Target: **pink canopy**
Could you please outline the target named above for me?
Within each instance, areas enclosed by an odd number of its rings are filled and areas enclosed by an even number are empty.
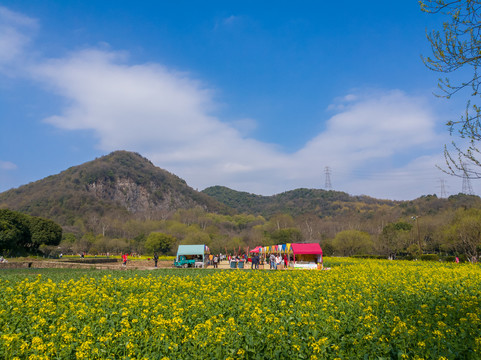
[[[317,243],[293,243],[292,245],[291,243],[291,248],[294,254],[294,255],[299,254],[318,254],[323,255],[322,250],[319,244]]]
[[[257,246],[257,247],[249,251],[252,253],[259,253],[261,248],[261,246]]]

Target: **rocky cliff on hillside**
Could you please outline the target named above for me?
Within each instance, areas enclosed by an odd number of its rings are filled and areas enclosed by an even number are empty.
[[[72,167],[60,173],[0,194],[0,208],[8,208],[37,216],[43,216],[54,220],[63,225],[71,225],[79,218],[108,215],[126,219],[130,216],[164,217],[168,214],[182,208],[201,207],[210,212],[232,212],[227,207],[212,198],[189,187],[184,180],[166,171],[155,166],[147,159],[136,153],[124,151],[117,151],[108,155],[78,166]]]
[[[116,202],[125,207],[128,211],[133,213],[147,211],[154,208],[167,209],[166,204],[158,204],[152,200],[148,190],[145,188],[137,184],[131,179],[119,179],[114,182],[99,180],[93,183],[87,185],[87,190],[99,199],[107,199]],[[156,187],[152,183],[151,187]]]

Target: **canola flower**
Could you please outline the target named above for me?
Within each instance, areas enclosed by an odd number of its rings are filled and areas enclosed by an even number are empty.
[[[159,270],[154,273],[143,272],[119,273],[93,271],[84,276],[68,278],[58,272],[21,278],[17,275],[0,274],[0,359],[194,359],[298,359],[477,359],[481,358],[481,268],[474,265],[342,259],[332,260],[338,263],[329,271],[259,271]]]

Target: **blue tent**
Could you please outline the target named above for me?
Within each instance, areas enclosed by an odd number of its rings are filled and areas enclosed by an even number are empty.
[[[202,260],[204,263],[204,255],[206,251],[207,250],[205,245],[179,245],[177,253],[176,260],[178,263],[180,255],[181,256],[188,256],[197,255],[202,256]]]

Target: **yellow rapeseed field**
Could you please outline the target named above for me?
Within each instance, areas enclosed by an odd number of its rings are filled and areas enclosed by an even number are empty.
[[[330,271],[172,270],[159,270],[151,272],[110,272],[92,271],[86,275],[69,278],[68,274],[56,273],[22,277],[0,274],[0,358],[11,359],[326,359],[481,359],[481,269],[478,265],[372,260],[332,259],[335,263]]]

